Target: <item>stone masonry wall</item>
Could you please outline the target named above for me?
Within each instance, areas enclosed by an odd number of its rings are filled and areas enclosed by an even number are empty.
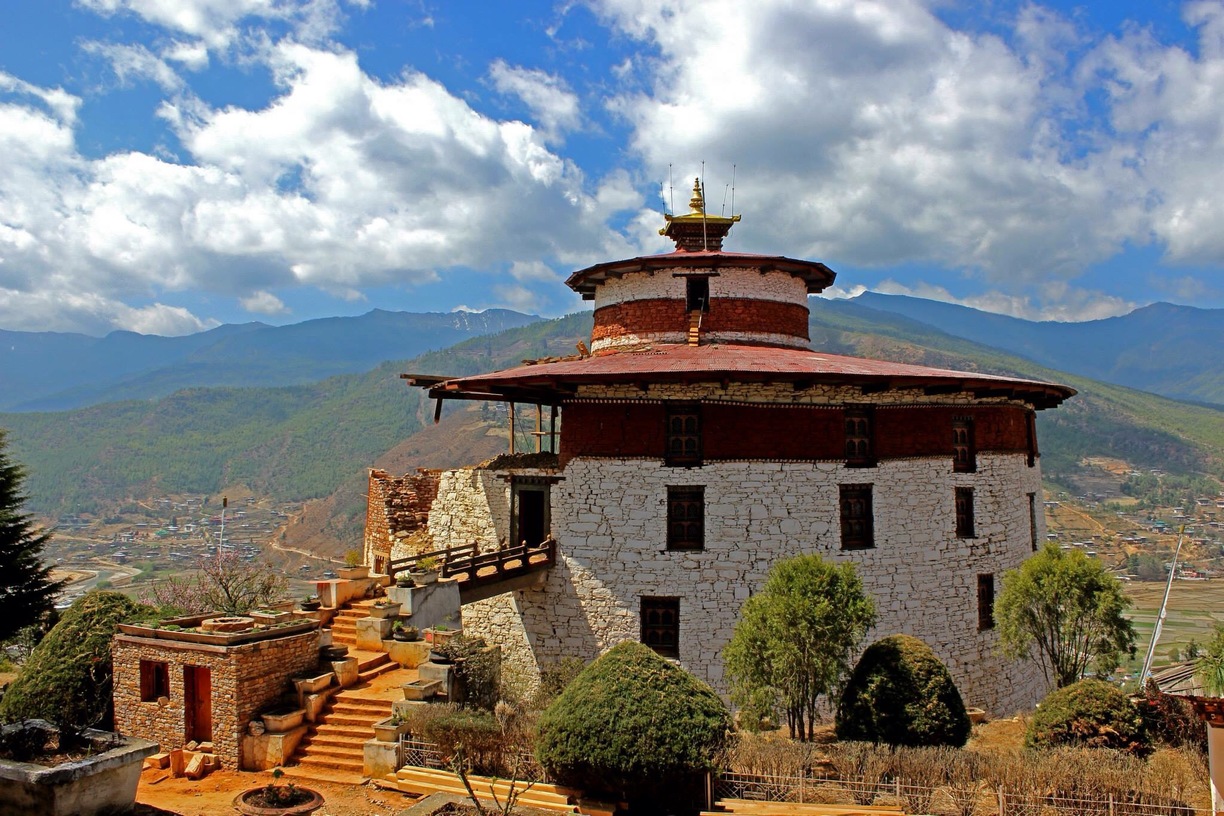
[[[746,298],[776,301],[803,305],[806,309],[807,297],[806,282],[785,272],[742,268],[720,268],[709,280],[711,298]],[[675,276],[670,269],[626,274],[618,278],[610,278],[596,288],[594,306],[597,310],[609,304],[635,300],[662,299],[686,299],[686,283],[684,275]],[[687,268],[682,271],[687,274],[701,271]]]
[[[225,768],[238,769],[240,764],[240,741],[254,715],[279,700],[291,687],[288,678],[314,668],[318,661],[319,632],[314,631],[294,636],[229,647],[184,643],[118,635],[113,642],[115,723],[118,731],[158,742],[164,751],[183,747],[186,741],[184,693],[184,666],[208,667],[211,675],[212,742]],[[140,660],[168,663],[169,695],[165,702],[141,702]]]
[[[440,471],[421,469],[415,475],[411,474],[396,478],[381,470],[371,469],[369,473],[367,500],[367,512],[364,537],[364,563],[375,567],[380,559],[391,560],[396,545],[416,531],[426,527],[429,513],[438,491]]]
[[[743,602],[763,585],[771,565],[780,558],[807,552],[855,564],[878,608],[879,621],[867,642],[898,631],[924,639],[948,665],[967,703],[1002,715],[1030,707],[1043,693],[1043,681],[1035,663],[1007,661],[995,654],[996,632],[978,632],[977,575],[1001,573],[1020,564],[1031,552],[1028,493],[1040,493],[1040,471],[1021,453],[979,454],[977,473],[953,473],[949,457],[890,460],[874,468],[848,469],[837,463],[720,462],[693,469],[663,467],[657,460],[575,458],[564,469],[564,479],[552,490],[552,527],[559,544],[559,562],[549,573],[543,590],[512,593],[464,608],[464,628],[504,645],[507,662],[525,670],[573,655],[591,659],[622,640],[640,638],[639,601],[644,595],[680,598],[680,663],[723,693],[727,691],[720,654],[733,629]],[[705,548],[702,552],[665,550],[667,486],[705,487]],[[841,551],[837,485],[872,483],[876,548],[858,551]],[[974,487],[976,539],[955,537],[954,487]]]

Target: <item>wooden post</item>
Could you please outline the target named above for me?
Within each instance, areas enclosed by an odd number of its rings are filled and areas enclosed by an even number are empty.
[[[512,455],[516,453],[515,444],[515,404],[512,400],[509,404],[509,451]]]
[[[1005,816],[1005,795],[1002,786],[999,786],[997,790],[998,808],[998,816]]]
[[[550,452],[554,453],[558,453],[557,436],[557,428],[558,408],[555,404],[551,406],[550,427]]]
[[[536,453],[541,453],[543,450],[543,423],[542,404],[536,403],[536,422],[534,435],[536,446]]]

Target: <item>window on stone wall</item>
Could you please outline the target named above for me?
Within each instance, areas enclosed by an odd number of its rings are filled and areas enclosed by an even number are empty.
[[[710,309],[710,293],[709,278],[704,276],[686,277],[686,306],[688,312],[699,311],[708,313]]]
[[[169,682],[168,663],[160,661],[139,660],[141,702],[154,702],[163,697],[169,697]]]
[[[956,538],[969,539],[975,537],[974,498],[974,490],[970,487],[956,487],[955,492]]]
[[[1026,413],[1026,436],[1027,458],[1027,464],[1030,468],[1035,466],[1038,453],[1036,422],[1036,412],[1031,410]]]
[[[841,546],[843,550],[874,548],[873,525],[872,485],[866,485],[840,485],[840,496]]]
[[[665,464],[669,466],[698,466],[702,465],[701,444],[701,422],[699,406],[695,404],[668,405],[667,415]]]
[[[667,550],[700,550],[704,548],[704,488],[687,486],[681,487],[668,486],[667,491]]]
[[[641,642],[654,650],[663,657],[679,658],[679,615],[680,601],[678,597],[641,597]]]
[[[869,467],[874,466],[873,445],[873,428],[872,415],[869,408],[847,410],[845,418],[845,453],[846,465],[852,467]]]
[[[954,420],[953,429],[954,472],[976,472],[976,452],[974,444],[972,420],[965,418]]]
[[[1038,519],[1037,514],[1038,510],[1037,505],[1036,493],[1031,492],[1027,494],[1029,510],[1029,525],[1031,549],[1033,553],[1038,550]]]
[[[995,599],[994,574],[977,574],[978,627],[978,631],[986,631],[995,628],[993,609]]]
[[[546,477],[514,475],[511,478],[511,540],[514,545],[526,544],[530,546],[536,546],[548,539],[551,533],[551,513],[550,490],[553,479]]]

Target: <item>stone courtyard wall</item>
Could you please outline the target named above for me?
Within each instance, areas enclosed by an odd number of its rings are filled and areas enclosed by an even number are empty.
[[[364,535],[364,563],[376,568],[385,566],[387,561],[402,556],[394,550],[416,531],[426,528],[430,510],[438,491],[440,471],[421,469],[415,474],[407,474],[401,477],[393,477],[385,471],[372,468],[369,473],[367,499],[367,511]]]

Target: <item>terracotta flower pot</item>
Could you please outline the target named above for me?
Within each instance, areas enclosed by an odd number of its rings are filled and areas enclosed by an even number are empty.
[[[232,803],[235,810],[244,816],[307,816],[322,807],[324,803],[323,796],[314,790],[295,786],[295,790],[309,797],[299,803],[280,807],[256,804],[268,786],[263,786],[242,792],[235,797]]]

